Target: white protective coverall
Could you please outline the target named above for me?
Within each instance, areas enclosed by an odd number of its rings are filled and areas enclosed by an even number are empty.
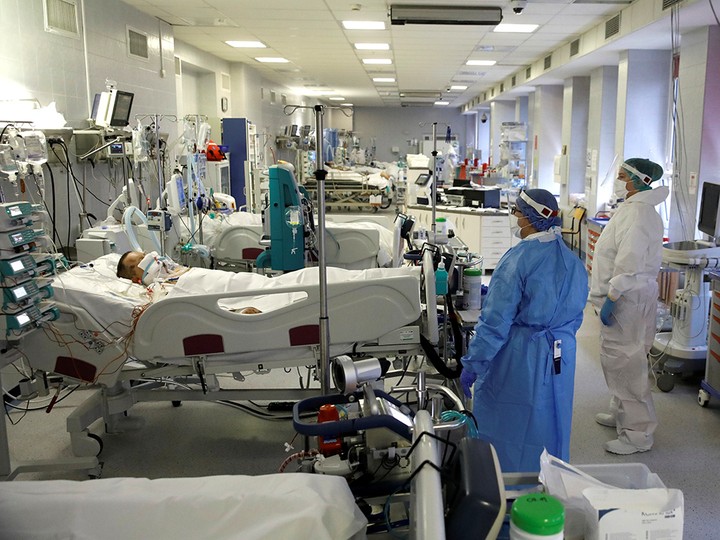
[[[658,286],[656,281],[662,258],[663,222],[655,208],[669,196],[669,187],[661,186],[655,189],[637,192],[624,202],[606,226],[596,244],[592,270],[590,299],[599,310],[608,294],[618,299],[612,315],[613,324],[601,327],[601,362],[607,384],[612,397],[610,413],[616,417],[618,439],[645,451],[652,446],[657,420],[649,385],[647,356],[655,336]]]

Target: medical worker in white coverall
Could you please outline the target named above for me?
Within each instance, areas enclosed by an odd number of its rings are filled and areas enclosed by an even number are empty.
[[[604,444],[605,451],[624,455],[651,450],[653,443],[653,434],[658,424],[649,384],[647,356],[655,336],[658,287],[656,279],[661,263],[662,242],[664,229],[662,220],[655,207],[668,197],[669,189],[665,185],[652,189],[651,183],[660,179],[664,173],[661,166],[647,159],[633,158],[627,160],[621,165],[615,187],[616,197],[625,199],[602,232],[596,244],[592,272],[590,298],[594,305],[599,308],[602,323],[600,358],[611,400],[609,413],[596,414],[596,422],[617,429],[617,438]]]

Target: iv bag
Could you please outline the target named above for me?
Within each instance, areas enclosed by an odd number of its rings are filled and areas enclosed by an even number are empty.
[[[16,174],[18,171],[17,163],[14,156],[13,150],[11,146],[7,144],[0,144],[0,171],[9,174]]]
[[[301,221],[301,208],[298,206],[288,206],[285,211],[285,220],[288,225],[294,228],[300,227]]]
[[[42,131],[27,131],[20,134],[24,141],[27,158],[27,162],[36,165],[42,165],[48,161],[48,154],[45,136]]]

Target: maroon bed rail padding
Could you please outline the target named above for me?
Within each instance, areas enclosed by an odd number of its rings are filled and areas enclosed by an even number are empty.
[[[87,382],[93,382],[96,376],[97,370],[96,366],[82,360],[76,358],[65,356],[57,356],[54,372],[58,374],[65,375]]]
[[[319,325],[314,324],[312,325],[305,325],[292,328],[289,331],[289,335],[290,345],[292,346],[315,345],[320,343],[320,336]]]
[[[190,356],[225,352],[222,335],[212,334],[199,334],[201,335],[190,336],[183,339],[183,346],[185,355]]]
[[[242,248],[242,259],[249,260],[255,260],[265,250],[258,248]]]

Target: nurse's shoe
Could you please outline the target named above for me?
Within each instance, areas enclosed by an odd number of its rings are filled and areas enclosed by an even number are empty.
[[[623,441],[619,439],[617,439],[604,443],[603,447],[606,451],[614,454],[623,455],[628,455],[640,452],[645,452],[651,449],[650,447],[646,448],[638,447],[632,444]]]
[[[608,427],[616,428],[616,416],[608,413],[597,413],[595,416],[595,421],[599,424]]]

